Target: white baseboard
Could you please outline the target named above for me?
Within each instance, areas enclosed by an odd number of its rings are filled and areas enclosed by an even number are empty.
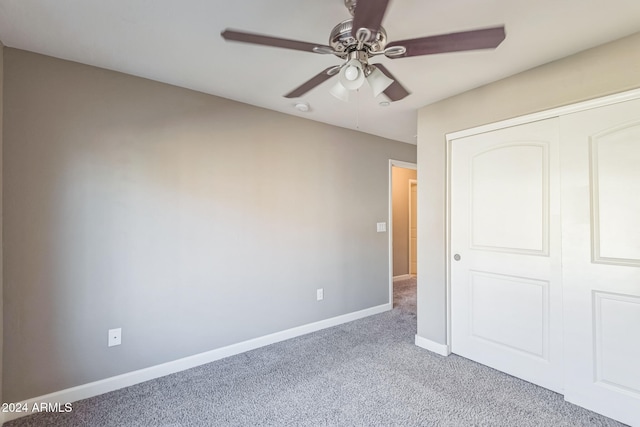
[[[405,274],[403,275],[393,276],[393,280],[401,280],[408,279],[412,277],[411,274]]]
[[[20,402],[20,406],[26,404],[28,408],[32,408],[34,404],[47,403],[56,403],[65,404],[88,398],[195,367],[218,360],[296,337],[391,310],[393,306],[389,303],[304,325],[202,353],[109,378],[59,391]],[[30,412],[0,413],[0,426],[4,422],[32,414]]]
[[[422,337],[415,335],[415,345],[435,353],[443,356],[447,356],[451,353],[447,345],[438,343]]]

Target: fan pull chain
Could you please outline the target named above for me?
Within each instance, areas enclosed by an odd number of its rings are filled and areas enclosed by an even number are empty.
[[[356,128],[357,130],[361,129],[359,127],[360,109],[359,107],[360,105],[360,100],[359,89],[360,88],[356,89]]]

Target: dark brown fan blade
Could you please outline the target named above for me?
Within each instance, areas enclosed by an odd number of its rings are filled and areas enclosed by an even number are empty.
[[[386,76],[394,81],[383,93],[392,101],[398,101],[404,98],[410,94],[399,82],[396,77],[395,77],[388,71],[384,65],[378,63],[373,65],[386,75]]]
[[[357,39],[357,31],[361,28],[368,28],[372,33],[371,40],[381,27],[381,23],[387,8],[389,0],[358,0],[355,8],[352,29],[352,36]]]
[[[295,89],[284,96],[286,98],[295,98],[301,96],[330,78],[337,73],[328,74],[337,67],[333,66],[324,70],[313,77]]]
[[[226,41],[235,41],[269,46],[290,49],[319,53],[324,53],[315,51],[314,48],[320,48],[332,50],[329,46],[304,42],[300,41],[281,38],[227,29],[220,34]]]
[[[389,58],[396,58],[417,56],[450,52],[492,48],[496,48],[505,38],[505,31],[503,26],[493,28],[454,33],[420,38],[397,41],[388,44],[386,47],[403,46],[407,49],[405,55],[391,56]]]

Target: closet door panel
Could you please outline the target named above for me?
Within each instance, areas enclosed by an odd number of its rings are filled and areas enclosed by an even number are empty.
[[[558,131],[557,118],[458,139],[452,142],[451,233],[452,250],[455,255],[451,262],[452,351],[463,356],[556,391],[562,392],[562,371],[561,280],[559,212],[560,202]]]
[[[564,294],[565,399],[631,425],[640,425],[640,101],[635,100],[560,117],[561,150],[563,290]]]

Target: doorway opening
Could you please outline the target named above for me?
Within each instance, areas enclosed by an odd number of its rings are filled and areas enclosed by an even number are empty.
[[[389,171],[389,300],[392,306],[395,307],[394,296],[394,283],[398,286],[406,287],[410,284],[415,289],[417,277],[417,165],[412,163],[390,160]]]

